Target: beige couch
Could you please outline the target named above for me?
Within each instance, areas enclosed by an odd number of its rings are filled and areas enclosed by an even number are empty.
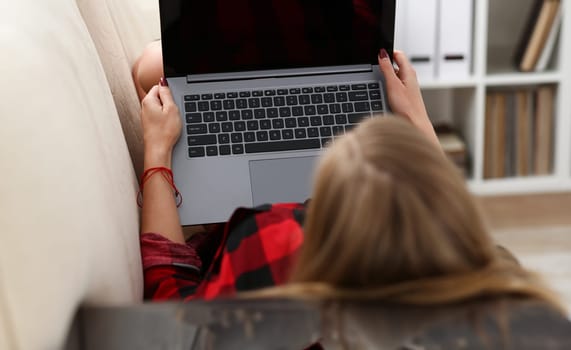
[[[0,4],[0,76],[3,80],[0,101],[0,349],[57,349],[63,346],[75,311],[82,305],[121,305],[137,303],[142,300],[142,279],[138,240],[139,214],[135,201],[138,174],[142,168],[142,150],[138,102],[130,74],[131,65],[147,43],[159,37],[158,0],[2,0]]]

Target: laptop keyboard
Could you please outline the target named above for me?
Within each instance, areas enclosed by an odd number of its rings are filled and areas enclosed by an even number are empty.
[[[384,111],[379,82],[365,82],[367,83],[314,86],[296,88],[270,89],[224,92],[198,95],[194,94],[184,96],[184,104],[189,158],[210,157],[284,151],[315,149],[323,148],[334,138],[352,129],[363,119]]]

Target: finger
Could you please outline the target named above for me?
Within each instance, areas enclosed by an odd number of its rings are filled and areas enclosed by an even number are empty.
[[[392,64],[386,50],[382,49],[378,57],[379,66],[385,78],[388,90],[397,86],[397,84],[402,85],[401,81],[395,72]]]
[[[414,78],[416,74],[414,68],[404,52],[400,51],[394,51],[394,59],[400,69],[398,75],[402,80],[406,80]]]
[[[173,106],[175,103],[171,92],[168,86],[164,86],[160,85],[159,88],[159,97],[164,107],[169,106]]]
[[[161,101],[159,97],[159,86],[155,84],[149,91],[142,101],[143,106],[148,105],[161,105]]]

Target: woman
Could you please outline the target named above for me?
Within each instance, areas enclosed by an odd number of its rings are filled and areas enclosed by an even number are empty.
[[[314,190],[305,221],[305,206],[300,204],[280,204],[236,211],[223,230],[193,237],[186,243],[179,222],[172,186],[172,175],[144,177],[142,234],[141,240],[145,277],[145,296],[154,300],[208,298],[235,295],[239,292],[254,291],[253,296],[279,296],[333,298],[369,298],[417,304],[449,303],[484,296],[520,295],[540,299],[558,308],[558,299],[531,274],[496,248],[482,223],[481,214],[457,171],[441,150],[426,111],[414,70],[403,53],[395,51],[395,60],[401,69],[396,74],[386,51],[381,50],[378,62],[386,80],[389,103],[397,118],[373,118],[340,139],[327,150],[317,169]],[[180,134],[181,121],[169,90],[163,83],[153,87],[143,101],[142,119],[145,145],[145,168],[171,167],[171,150]]]

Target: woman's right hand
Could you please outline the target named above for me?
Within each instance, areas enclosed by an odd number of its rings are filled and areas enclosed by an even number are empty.
[[[398,74],[394,69],[387,52],[383,48],[379,55],[379,66],[386,80],[386,86],[389,103],[393,113],[401,116],[407,119],[415,126],[428,136],[428,138],[440,146],[427,112],[420,89],[415,70],[404,53],[400,51],[394,51],[394,59],[399,67]]]

